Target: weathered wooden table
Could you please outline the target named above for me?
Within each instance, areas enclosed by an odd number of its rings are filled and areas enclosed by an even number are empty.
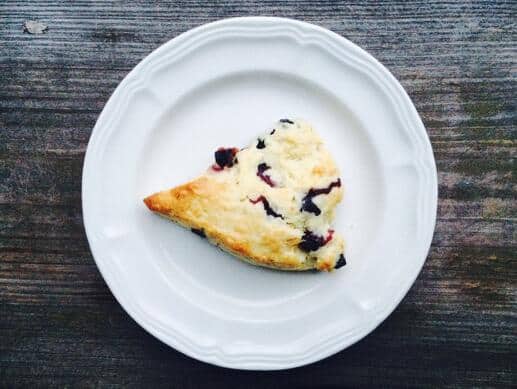
[[[516,238],[514,223],[517,213],[516,188],[516,2],[489,1],[477,2],[393,2],[273,1],[260,2],[142,1],[123,2],[85,1],[4,1],[0,2],[0,387],[68,386],[207,387],[244,387],[473,386],[517,385],[516,332],[517,293]],[[220,18],[245,15],[287,16],[319,24],[345,36],[377,57],[403,84],[419,110],[432,141],[439,173],[439,203],[437,227],[429,257],[416,283],[395,312],[371,335],[343,352],[308,367],[279,372],[251,372],[222,369],[190,359],[159,342],[133,322],[114,299],[95,266],[83,230],[81,208],[81,172],[84,153],[92,127],[110,94],[128,71],[157,46],[191,27]],[[38,36],[24,33],[22,25],[27,20],[38,20],[48,25],[48,30]]]

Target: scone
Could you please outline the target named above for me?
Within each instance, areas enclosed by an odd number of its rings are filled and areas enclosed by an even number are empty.
[[[340,268],[346,264],[344,254],[344,241],[330,226],[334,216],[334,209],[343,197],[342,184],[336,164],[317,133],[305,122],[282,119],[267,133],[257,139],[248,147],[240,150],[236,148],[220,148],[215,153],[215,162],[205,174],[187,183],[174,188],[156,193],[143,200],[149,209],[180,224],[232,254],[252,264],[283,270],[330,270]]]

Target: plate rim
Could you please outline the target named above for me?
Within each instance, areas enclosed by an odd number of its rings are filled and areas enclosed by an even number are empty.
[[[96,265],[114,297],[131,318],[148,332],[169,346],[190,357],[222,367],[250,370],[278,370],[299,367],[318,361],[349,347],[372,332],[379,325],[390,316],[406,295],[420,273],[429,253],[436,224],[438,193],[437,170],[430,140],[424,125],[410,97],[399,82],[384,65],[362,48],[340,35],[320,26],[291,18],[260,16],[248,16],[223,19],[201,25],[182,33],[161,45],[146,56],[127,74],[117,86],[107,101],[92,130],[84,158],[81,187],[83,222],[89,246]],[[410,281],[407,286],[402,287],[387,309],[377,313],[374,319],[350,334],[339,333],[341,338],[339,342],[332,338],[326,339],[326,343],[332,343],[314,355],[308,349],[303,356],[299,355],[296,361],[280,361],[275,358],[268,361],[265,355],[261,355],[255,360],[250,359],[242,360],[231,358],[219,349],[214,352],[201,353],[193,347],[186,346],[184,341],[173,339],[162,331],[158,326],[154,326],[143,317],[138,308],[131,305],[122,294],[116,292],[116,279],[108,277],[108,270],[100,259],[101,255],[95,247],[94,228],[88,220],[88,184],[91,173],[89,167],[94,156],[93,149],[102,130],[110,120],[106,119],[118,95],[151,60],[160,56],[162,52],[179,41],[184,40],[208,30],[219,27],[267,23],[277,22],[279,27],[294,26],[305,32],[307,35],[316,34],[354,51],[362,60],[367,61],[378,71],[395,90],[405,103],[403,107],[410,121],[411,126],[410,130],[417,134],[423,142],[422,148],[426,158],[426,163],[430,165],[430,184],[434,189],[433,193],[429,193],[430,211],[431,220],[422,246],[427,248],[423,258],[419,258],[418,269],[407,277]]]

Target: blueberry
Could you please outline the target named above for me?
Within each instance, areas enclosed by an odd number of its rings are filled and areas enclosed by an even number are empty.
[[[270,169],[270,165],[269,167],[266,163],[260,163],[257,168],[258,173],[262,173],[269,169]]]
[[[259,138],[256,146],[257,149],[264,149],[266,147],[265,142],[264,140]]]
[[[337,269],[338,269],[345,266],[346,264],[346,260],[344,254],[341,254],[334,268]]]
[[[266,183],[270,186],[273,187],[276,185],[269,175],[265,175],[264,172],[272,167],[269,166],[265,163],[260,163],[257,167],[257,171],[256,175],[259,177]]]
[[[315,251],[319,249],[321,247],[322,237],[318,236],[313,233],[309,231],[305,231],[301,241],[298,245],[298,246],[301,250],[306,252]]]
[[[312,213],[318,216],[321,214],[321,211],[317,205],[313,203],[312,198],[303,197],[305,198],[302,201],[302,206],[300,210],[300,211],[304,211],[310,213]]]
[[[318,188],[320,189],[311,188],[302,200],[302,205],[300,209],[301,212],[305,211],[306,212],[313,213],[317,216],[321,214],[321,210],[314,203],[312,199],[316,196],[323,194],[329,194],[334,187],[341,187],[341,182],[339,177],[336,181],[332,182],[325,188]]]
[[[328,230],[327,237],[319,236],[308,230],[306,230],[298,246],[301,250],[306,252],[315,251],[326,244],[331,241],[333,236],[334,230]]]
[[[257,204],[258,202],[262,202],[266,214],[274,217],[278,217],[282,219],[284,219],[282,215],[275,212],[271,207],[268,201],[265,197],[266,196],[260,195],[257,199],[253,200],[249,199],[249,201],[253,204]]]
[[[191,228],[191,232],[192,232],[197,235],[203,238],[206,238],[206,235],[203,229],[201,229]]]
[[[229,167],[231,167],[238,161],[234,158],[239,149],[235,148],[224,148],[220,147],[214,154],[215,159],[217,164],[220,168]]]

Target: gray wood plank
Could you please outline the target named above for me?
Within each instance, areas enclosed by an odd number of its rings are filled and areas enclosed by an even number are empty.
[[[5,0],[0,3],[0,387],[77,387],[108,386],[200,388],[209,382],[212,387],[429,387],[515,386],[517,293],[516,194],[516,86],[517,58],[515,18],[517,7],[515,1],[305,1],[143,1],[23,1]],[[250,372],[221,369],[191,359],[163,345],[135,324],[116,302],[96,269],[84,234],[80,200],[82,161],[91,130],[109,95],[131,68],[157,46],[192,27],[225,17],[248,15],[288,16],[321,25],[344,36],[371,52],[401,81],[421,114],[432,142],[438,168],[440,196],[436,231],[429,257],[417,281],[396,311],[373,333],[351,348],[308,367],[279,372]],[[25,20],[38,20],[48,25],[48,31],[38,36],[22,32]]]

